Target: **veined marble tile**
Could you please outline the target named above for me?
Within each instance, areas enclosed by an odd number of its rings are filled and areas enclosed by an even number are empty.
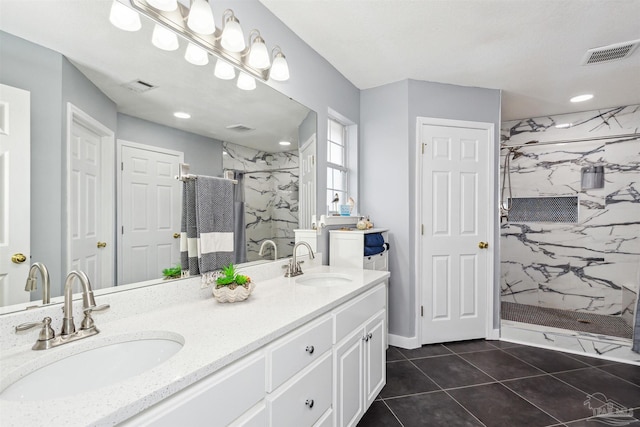
[[[503,123],[502,141],[512,145],[534,142],[526,146],[501,150],[501,169],[508,152],[511,156],[512,197],[578,196],[578,223],[509,223],[501,225],[501,290],[503,300],[573,310],[593,311],[604,314],[623,313],[622,284],[640,282],[638,270],[640,263],[640,137],[618,137],[623,134],[637,133],[640,126],[640,105],[530,119]],[[590,165],[605,165],[605,187],[601,189],[581,190],[581,168]],[[567,140],[595,137],[611,137],[604,140],[535,146],[536,142]],[[554,126],[560,123],[573,123],[569,129],[559,129]]]
[[[610,136],[635,132],[640,121],[640,105],[618,107],[592,111],[526,119],[502,123],[501,140],[510,144],[522,144],[532,141],[542,142],[556,140],[570,140],[588,137]],[[567,123],[572,125],[568,128],[558,128],[554,126]]]
[[[223,166],[225,170],[234,170],[244,172],[245,216],[247,251],[247,257],[249,261],[273,257],[270,252],[263,257],[259,256],[259,248],[265,240],[273,240],[277,247],[279,258],[291,256],[292,252],[292,245],[287,242],[294,240],[294,229],[298,228],[298,154],[294,151],[289,152],[269,153],[259,151],[229,143],[224,143],[224,148],[227,153],[224,157]]]

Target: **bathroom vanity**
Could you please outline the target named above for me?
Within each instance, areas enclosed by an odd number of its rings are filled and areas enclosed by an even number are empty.
[[[95,296],[99,303],[109,303],[112,309],[94,317],[101,334],[78,342],[43,351],[30,350],[38,333],[15,335],[11,329],[20,322],[41,320],[42,316],[50,316],[56,331],[60,322],[59,305],[1,316],[2,343],[0,391],[41,367],[86,351],[116,343],[150,340],[171,340],[183,346],[175,354],[156,366],[136,375],[92,389],[92,378],[85,378],[90,388],[80,394],[58,395],[56,387],[51,387],[44,397],[7,400],[0,393],[0,424],[7,426],[65,425],[72,426],[121,424],[127,426],[147,425],[268,426],[354,426],[385,384],[387,272],[318,266],[308,260],[303,275],[296,278],[283,278],[282,261],[243,270],[257,283],[254,292],[246,302],[221,305],[213,300],[209,289],[201,289],[198,277],[126,292]],[[110,369],[109,363],[90,367],[96,372]],[[134,298],[132,292],[141,293]]]

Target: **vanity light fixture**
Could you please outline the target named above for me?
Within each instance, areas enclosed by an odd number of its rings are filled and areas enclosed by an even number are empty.
[[[155,23],[154,29],[152,35],[152,44],[160,49],[164,50],[169,51],[177,50],[179,46],[177,35],[166,28]]]
[[[575,96],[570,99],[570,102],[574,103],[583,102],[591,99],[595,96],[592,94],[583,94],[581,95]]]
[[[221,44],[223,48],[231,52],[242,52],[246,47],[243,31],[238,20],[231,9],[227,9],[223,14],[224,25],[221,37]]]
[[[214,71],[214,75],[219,78],[225,80],[230,80],[235,78],[235,71],[234,67],[222,59],[218,59],[216,63]]]
[[[139,14],[135,11],[116,0],[113,1],[110,11],[110,16],[109,18],[111,23],[118,28],[125,31],[135,32],[141,29],[141,23]]]
[[[274,55],[273,63],[270,69],[269,75],[271,79],[278,81],[287,81],[289,78],[289,70],[286,58],[282,52],[281,48],[277,45],[272,52]]]
[[[207,0],[193,0],[190,9],[187,21],[188,28],[189,28],[199,34],[208,35],[213,34],[216,29],[212,10]]]
[[[189,43],[186,50],[185,55],[185,59],[192,64],[202,66],[208,64],[208,54],[206,51],[192,43]]]
[[[253,90],[256,88],[256,84],[255,79],[244,72],[240,71],[237,82],[237,86],[239,89],[246,90]]]
[[[245,90],[255,89],[255,81],[247,77],[256,78],[266,81],[270,78],[276,81],[284,81],[289,79],[289,68],[281,48],[276,46],[273,51],[274,68],[271,63],[272,59],[264,40],[257,29],[251,31],[245,40],[239,21],[231,9],[227,9],[223,14],[223,29],[216,28],[212,10],[208,0],[178,0],[176,9],[170,10],[169,3],[177,0],[114,0],[126,9],[130,5],[136,11],[154,21],[156,26],[152,42],[163,50],[174,50],[178,48],[177,35],[188,41],[185,57],[189,62],[199,65],[206,65],[205,57],[191,46],[195,46],[218,59],[217,63],[225,62],[229,66],[244,72],[247,76],[238,79],[237,86]],[[222,69],[215,71],[215,76],[222,75],[229,79],[233,78],[229,69],[221,65]],[[167,33],[173,34],[171,39]]]
[[[253,29],[249,35],[249,42],[250,48],[248,61],[251,66],[259,69],[264,70],[270,67],[270,62],[269,53],[264,40],[260,35],[260,31]],[[255,38],[251,42],[251,37],[255,35]]]
[[[175,10],[179,7],[178,6],[177,0],[147,0],[147,3],[153,7],[159,10],[170,12]]]
[[[177,118],[183,119],[187,119],[191,118],[191,115],[189,113],[179,111],[174,113],[173,115]]]

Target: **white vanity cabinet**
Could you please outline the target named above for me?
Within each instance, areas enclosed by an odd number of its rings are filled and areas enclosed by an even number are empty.
[[[388,242],[388,229],[373,228],[368,230],[330,230],[330,239],[329,262],[331,266],[339,267],[356,268],[383,271],[388,271],[388,253],[386,250],[379,254],[364,256],[365,235],[373,233],[381,233],[384,238],[385,242]]]
[[[385,306],[386,297],[384,288],[375,288],[349,304],[336,313],[336,333],[337,337],[345,336],[336,344],[334,352],[334,365],[336,372],[336,380],[334,398],[335,427],[355,426],[361,418],[386,383],[386,330],[385,321],[386,317]],[[356,322],[358,327],[352,327]]]
[[[165,399],[138,415],[124,422],[124,426],[175,426],[180,425],[218,427],[323,427],[355,425],[379,393],[386,381],[385,370],[386,340],[385,326],[387,285],[384,281],[349,301],[303,325],[215,373]]]
[[[174,427],[179,425],[192,426],[227,426],[263,399],[265,391],[265,358],[263,352],[256,352],[236,362],[216,373],[173,395],[124,423],[123,426],[141,426]]]

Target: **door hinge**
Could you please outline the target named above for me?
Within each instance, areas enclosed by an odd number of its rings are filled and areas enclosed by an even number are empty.
[[[122,161],[121,163],[121,171],[125,170],[124,169],[124,165]]]
[[[424,235],[424,226],[425,225],[421,224],[421,235]]]
[[[425,152],[425,145],[424,143],[420,144],[422,145],[421,150],[422,148],[422,154],[426,153]]]
[[[424,308],[422,305],[420,309],[421,317],[424,317]]]
[[[124,226],[122,226],[121,229],[121,234],[124,234]]]

